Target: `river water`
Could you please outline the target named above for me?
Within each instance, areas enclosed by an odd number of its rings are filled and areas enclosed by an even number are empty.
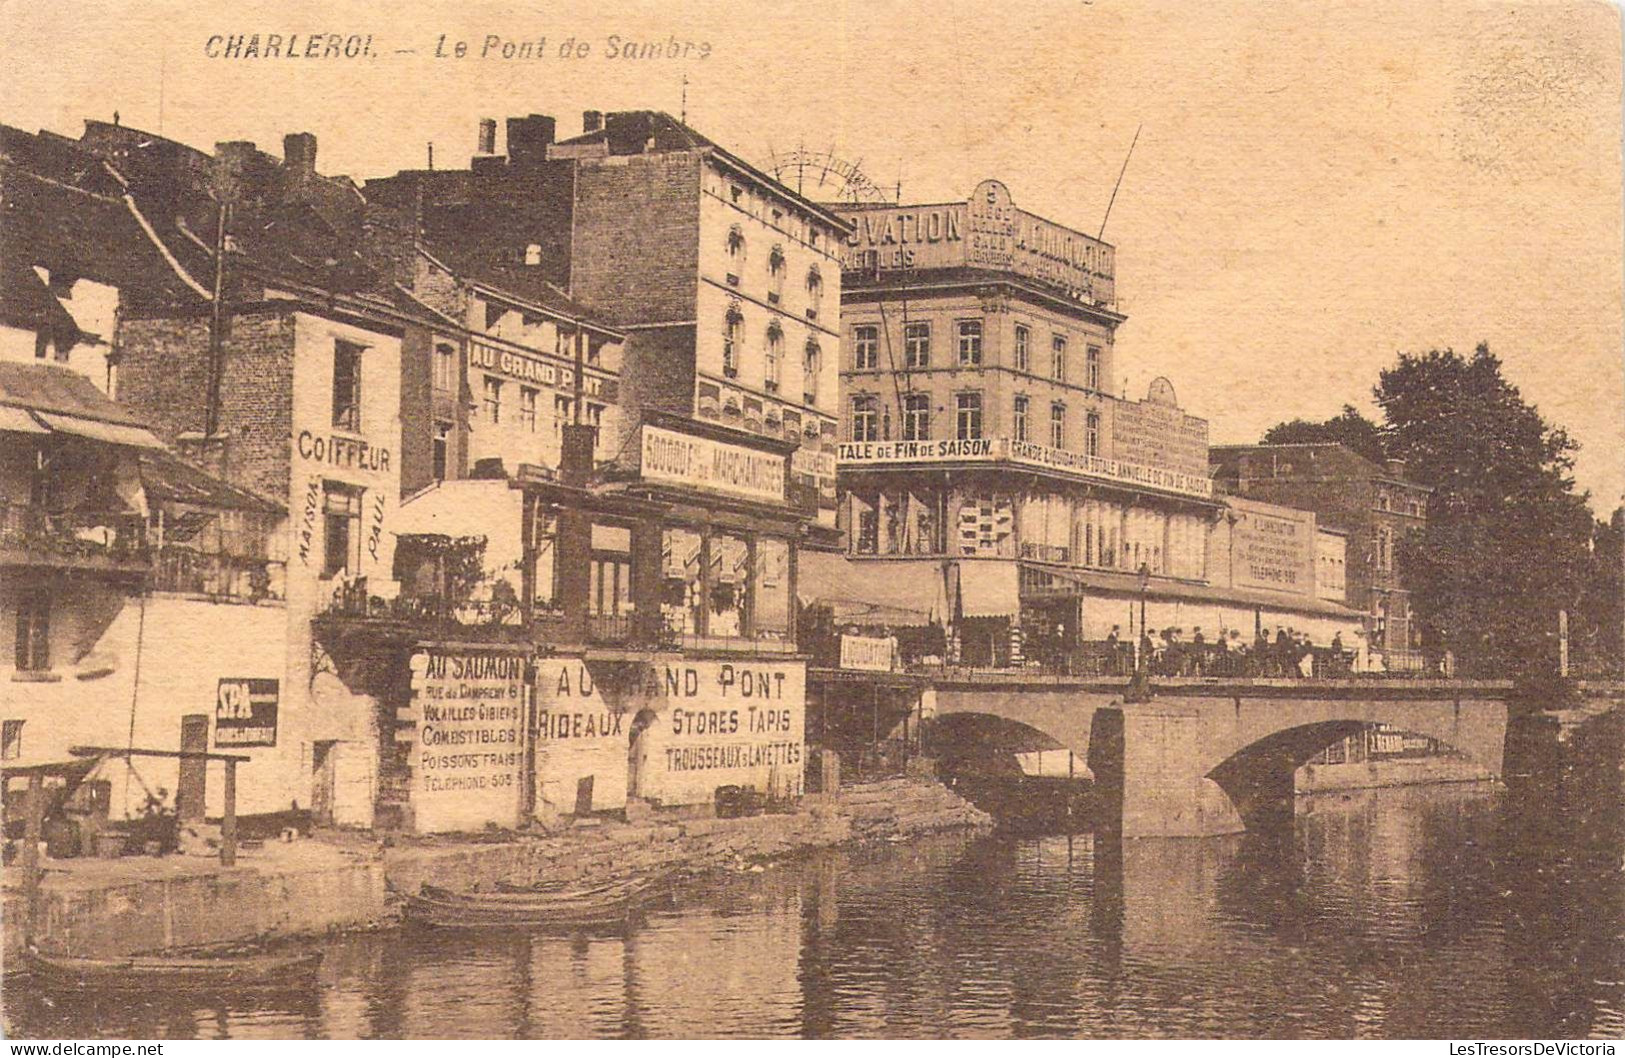
[[[1278,1037],[1572,1038],[1625,1036],[1625,873],[1621,873],[1617,806],[1602,812],[1485,786],[1455,785],[1302,798],[1291,833],[1206,840],[1097,841],[1091,837],[953,837],[835,852],[685,885],[622,931],[580,936],[438,933],[414,929],[328,940],[319,992],[296,998],[66,1000],[14,986],[4,995],[7,1036],[70,1038],[501,1037]]]

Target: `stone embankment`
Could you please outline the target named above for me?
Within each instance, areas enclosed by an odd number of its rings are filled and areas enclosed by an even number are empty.
[[[353,839],[336,844],[316,839],[271,844],[244,854],[232,869],[199,857],[50,861],[41,893],[35,940],[41,950],[94,957],[274,939],[388,925],[397,918],[401,893],[416,891],[424,881],[448,887],[490,887],[498,880],[521,882],[599,878],[635,874],[695,873],[736,864],[776,860],[810,849],[860,841],[899,840],[948,829],[988,829],[991,818],[936,782],[916,778],[847,787],[833,796],[811,796],[795,812],[726,819],[650,820],[639,822],[590,821],[551,835],[516,835],[497,840],[430,840],[387,847],[370,840]],[[9,961],[21,951],[26,910],[20,871],[10,867],[4,872],[4,956]]]

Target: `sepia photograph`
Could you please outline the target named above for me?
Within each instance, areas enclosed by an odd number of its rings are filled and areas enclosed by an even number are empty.
[[[1612,1055],[1625,1033],[1625,227],[1621,8],[1595,0],[921,0],[448,2],[0,2],[0,1033],[10,1054],[162,1053],[190,1041],[1059,1040],[1407,1040],[1412,1054]]]

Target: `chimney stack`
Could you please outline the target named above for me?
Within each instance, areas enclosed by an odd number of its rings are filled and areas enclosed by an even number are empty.
[[[554,142],[556,126],[554,119],[544,115],[532,114],[523,118],[508,118],[507,123],[507,149],[510,163],[519,166],[540,162],[546,159],[548,146]]]
[[[314,174],[317,148],[317,141],[314,134],[307,132],[301,132],[284,135],[284,165],[289,169],[302,174]]]
[[[496,151],[496,137],[497,121],[492,118],[482,118],[479,123],[477,153],[483,155],[494,155]]]
[[[588,134],[600,131],[603,126],[603,113],[596,110],[585,110],[583,114],[583,133]]]
[[[257,154],[257,146],[251,141],[227,141],[216,143],[211,184],[211,188],[218,201],[230,203],[240,199],[244,191],[243,186],[250,160]]]

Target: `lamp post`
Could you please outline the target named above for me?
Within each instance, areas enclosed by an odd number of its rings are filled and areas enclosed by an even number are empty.
[[[1136,644],[1136,668],[1124,701],[1137,703],[1149,701],[1151,696],[1148,675],[1150,641],[1146,621],[1146,600],[1151,573],[1148,564],[1142,563],[1138,570],[1139,594],[1139,631],[1140,639]]]

